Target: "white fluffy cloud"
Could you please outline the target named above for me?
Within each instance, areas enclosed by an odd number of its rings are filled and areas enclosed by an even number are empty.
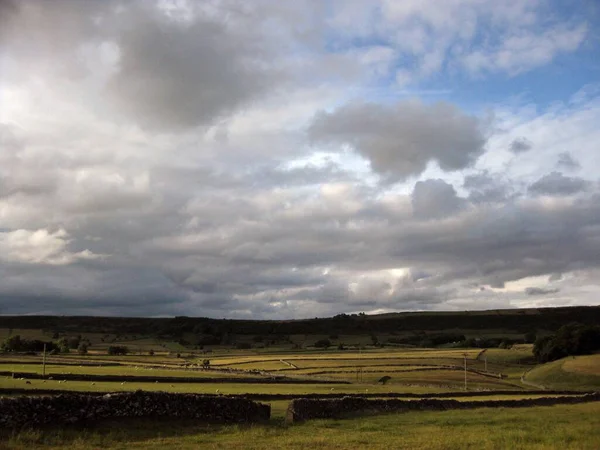
[[[86,249],[76,253],[68,251],[68,236],[65,230],[61,229],[53,233],[45,229],[41,229],[33,231],[29,230],[20,229],[8,232],[0,232],[0,257],[4,262],[13,263],[39,264],[60,265],[70,264],[78,260],[87,259],[93,259],[99,257]]]

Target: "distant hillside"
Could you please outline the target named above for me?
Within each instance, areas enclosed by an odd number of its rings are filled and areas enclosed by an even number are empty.
[[[600,354],[569,357],[541,365],[528,372],[524,380],[542,387],[554,389],[570,389],[595,390],[600,389]]]
[[[600,323],[600,305],[586,307],[571,307],[528,309],[452,312],[412,312],[375,315],[354,314],[350,315],[344,314],[329,318],[320,318],[300,320],[236,320],[195,317],[153,318],[58,316],[0,316],[0,328],[9,329],[40,329],[64,333],[89,332],[148,335],[170,337],[177,337],[187,333],[211,335],[223,334],[254,335],[346,334],[392,333],[455,330],[502,330],[507,332],[524,333],[534,330],[554,331],[564,324],[575,322],[592,325]]]

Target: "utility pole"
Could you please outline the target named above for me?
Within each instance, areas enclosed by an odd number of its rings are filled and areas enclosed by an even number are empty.
[[[487,372],[487,355],[485,355],[484,358],[485,371]]]
[[[467,391],[467,353],[464,353],[464,390]]]
[[[46,356],[46,344],[44,344],[43,351],[43,362],[42,373],[42,377],[45,378],[45,374]]]

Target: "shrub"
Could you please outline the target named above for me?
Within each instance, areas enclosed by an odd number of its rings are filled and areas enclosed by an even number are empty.
[[[314,343],[314,347],[319,348],[327,348],[331,346],[331,342],[327,339],[322,339],[320,340],[319,340]]]
[[[130,352],[129,351],[127,347],[125,346],[109,346],[107,352],[108,355],[125,355]]]
[[[78,353],[81,354],[87,354],[89,345],[86,341],[82,341],[79,345],[77,349]]]
[[[57,341],[57,345],[61,353],[69,353],[70,348],[69,346],[68,339],[64,337],[62,337]]]
[[[67,343],[69,349],[78,349],[79,346],[81,342],[81,336],[75,336],[77,337],[72,337],[68,338]]]

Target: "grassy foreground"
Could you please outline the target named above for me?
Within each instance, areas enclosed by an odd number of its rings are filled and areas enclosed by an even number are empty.
[[[75,449],[101,448],[106,449],[194,449],[198,448],[259,449],[289,448],[296,449],[450,449],[600,449],[600,403],[578,404],[510,410],[484,408],[479,410],[435,412],[416,412],[338,420],[319,420],[291,426],[284,425],[280,420],[253,426],[208,426],[185,422],[144,421],[108,422],[90,429],[66,429],[22,432],[6,436],[0,442],[0,448],[15,449],[45,448],[52,449],[66,448]]]

